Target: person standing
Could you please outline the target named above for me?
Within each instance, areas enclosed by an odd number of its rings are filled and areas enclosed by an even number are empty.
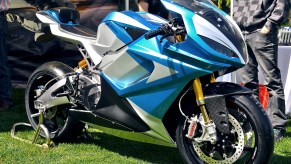
[[[12,104],[11,91],[11,86],[10,71],[8,66],[7,53],[8,55],[7,48],[7,44],[6,40],[7,32],[7,24],[5,12],[9,9],[10,4],[10,0],[0,0],[0,111],[8,110],[10,108]]]
[[[138,5],[139,11],[142,11],[151,13],[159,16],[165,18],[163,19],[168,19],[169,15],[169,14],[168,10],[164,7],[160,0],[138,0]]]
[[[239,26],[245,37],[249,55],[249,61],[246,66],[239,70],[242,82],[246,85],[244,86],[254,91],[254,95],[258,100],[259,91],[258,86],[259,82],[258,77],[258,65],[261,69],[264,77],[264,85],[267,87],[270,94],[268,112],[270,120],[274,129],[274,137],[275,141],[281,140],[284,136],[286,132],[287,119],[285,115],[285,104],[284,91],[281,78],[281,74],[277,64],[278,58],[278,28],[287,18],[289,10],[289,4],[288,0],[234,0],[233,18]]]

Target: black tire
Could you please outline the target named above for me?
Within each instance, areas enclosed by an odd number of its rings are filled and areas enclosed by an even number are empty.
[[[261,106],[259,102],[249,95],[236,95],[232,96],[226,97],[226,104],[230,115],[237,120],[237,122],[241,124],[241,129],[243,130],[244,140],[243,153],[240,154],[238,159],[237,159],[236,163],[255,163],[259,164],[264,163],[268,163],[272,156],[274,148],[274,143],[273,130],[270,122],[266,113]],[[189,126],[184,117],[180,117],[179,124],[176,130],[176,141],[178,149],[185,163],[207,163],[207,161],[206,162],[201,159],[206,159],[208,158],[199,156],[196,150],[201,150],[206,153],[203,154],[207,156],[207,148],[211,153],[210,149],[217,150],[223,150],[216,147],[218,144],[212,147],[209,141],[207,144],[201,145],[200,149],[195,149],[193,145],[195,145],[193,141],[186,137],[188,126]],[[246,137],[246,133],[253,135],[253,139],[249,139],[251,143],[247,148],[245,139]],[[221,158],[220,159],[216,159],[208,163],[219,163],[219,161],[225,159]],[[222,139],[224,137],[218,134],[218,138]],[[232,139],[228,138],[227,142]],[[209,152],[209,157],[212,158],[214,157],[210,157],[210,153]],[[222,143],[221,141],[218,142]]]
[[[39,117],[31,117],[32,114],[38,113],[38,110],[34,108],[34,101],[35,91],[39,86],[43,86],[47,84],[51,80],[53,81],[48,84],[53,84],[63,75],[73,72],[72,68],[62,63],[58,62],[49,62],[42,65],[35,70],[29,79],[28,82],[25,95],[25,100],[26,112],[29,120],[33,128],[36,129],[39,121]],[[70,116],[68,110],[70,107],[69,103],[68,105],[62,105],[55,107],[52,109],[48,109],[48,112],[55,112],[52,118],[48,118],[44,117],[43,124],[49,131],[50,138],[56,141],[69,141],[76,138],[79,134],[80,135],[84,127],[84,124],[76,120]],[[45,137],[45,133],[41,130],[41,136]]]

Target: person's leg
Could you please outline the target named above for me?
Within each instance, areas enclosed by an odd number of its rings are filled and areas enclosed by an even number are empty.
[[[274,128],[277,129],[281,129],[285,130],[287,122],[287,118],[285,116],[285,102],[283,85],[282,84],[280,71],[277,65],[278,49],[278,42],[277,33],[274,29],[271,32],[265,35],[258,32],[256,34],[254,48],[256,46],[255,55],[260,66],[265,79],[264,84],[267,87],[270,94],[268,111],[269,113],[269,117]]]
[[[249,57],[249,61],[244,67],[239,70],[241,80],[245,87],[249,88],[250,89],[255,93],[253,94],[256,99],[258,99],[259,92],[258,89],[258,64],[253,51],[254,51],[250,45],[253,44],[252,41],[252,34],[248,35],[246,35],[246,40]]]
[[[7,55],[7,45],[6,43],[7,27],[5,15],[1,12],[0,13],[0,104],[6,103],[5,104],[5,105],[9,105],[12,103],[11,94],[11,86],[10,71],[8,66]]]

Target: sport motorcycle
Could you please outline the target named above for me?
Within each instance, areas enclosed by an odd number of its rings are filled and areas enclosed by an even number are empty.
[[[274,148],[273,130],[267,115],[258,101],[252,96],[252,92],[248,89],[235,83],[223,82],[217,82],[215,78],[237,70],[244,66],[248,60],[246,45],[241,32],[239,28],[229,15],[220,10],[209,0],[161,0],[162,4],[169,10],[171,19],[167,20],[149,13],[128,11],[112,12],[106,16],[95,32],[79,24],[80,14],[75,9],[66,7],[55,7],[48,3],[40,10],[36,14],[39,20],[48,27],[47,34],[77,46],[84,60],[76,62],[76,67],[72,68],[65,64],[57,61],[45,63],[36,69],[28,80],[25,96],[25,101],[27,116],[34,129],[40,131],[40,135],[45,136],[48,132],[49,137],[55,141],[63,141],[76,138],[82,133],[85,125],[92,127],[101,127],[140,134],[177,146],[184,163],[267,163],[271,158]],[[39,129],[40,124],[47,128],[47,132]]]

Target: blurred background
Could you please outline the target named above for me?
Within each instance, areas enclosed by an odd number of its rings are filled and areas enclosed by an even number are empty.
[[[73,45],[65,43],[57,39],[50,40],[43,42],[36,42],[35,39],[36,32],[27,28],[17,21],[12,21],[8,23],[9,33],[8,42],[9,48],[9,54],[8,58],[11,71],[13,87],[25,87],[27,81],[32,72],[40,65],[48,61],[58,60],[67,64],[74,68],[78,61],[82,59],[82,57],[76,47]],[[107,14],[113,11],[120,11],[126,9],[126,4],[129,10],[136,11],[138,10],[137,4],[137,0],[67,0],[76,5],[77,9],[80,13],[80,24],[85,26],[95,31],[102,20]],[[37,9],[28,3],[35,0],[13,0],[11,4],[12,5],[9,13],[19,16],[24,24],[31,22],[38,24],[39,22],[35,15]],[[282,26],[286,27],[281,36],[281,45],[290,45],[291,35],[291,13],[290,11],[289,18]],[[231,0],[212,0],[218,7],[227,13],[231,13]]]
[[[78,61],[82,59],[82,57],[79,53],[78,49],[73,45],[65,43],[57,39],[54,39],[43,42],[35,42],[35,31],[27,28],[16,20],[8,22],[8,48],[9,54],[8,59],[12,77],[12,82],[14,87],[25,87],[28,79],[32,72],[40,65],[46,62],[57,60],[65,63],[73,67],[77,66]],[[113,0],[68,0],[77,6],[77,10],[80,11],[80,24],[85,26],[95,31],[102,20],[109,12],[116,11],[125,10],[125,1]],[[7,12],[19,16],[24,24],[31,23],[40,23],[35,15],[37,8],[29,4],[29,0],[13,0],[11,4],[11,9]],[[129,0],[129,10],[137,11],[137,0]]]

